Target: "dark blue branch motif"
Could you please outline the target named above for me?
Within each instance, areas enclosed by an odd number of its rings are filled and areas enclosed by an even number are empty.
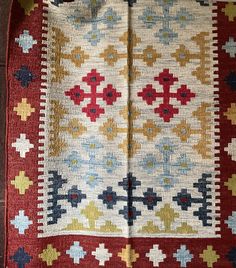
[[[143,193],[143,196],[134,196],[133,192],[137,186],[141,186],[141,182],[136,179],[132,174],[133,173],[128,173],[126,178],[123,178],[123,181],[118,183],[118,185],[123,187],[123,188],[128,194],[124,196],[118,196],[116,192],[111,187],[107,187],[107,188],[103,193],[98,196],[98,199],[101,199],[108,209],[112,209],[118,202],[126,202],[126,205],[124,205],[123,209],[119,210],[119,214],[123,215],[127,221],[129,226],[132,226],[137,216],[141,216],[141,211],[136,209],[133,203],[137,202],[142,203],[147,206],[148,210],[152,210],[156,206],[159,201],[162,201],[162,198],[157,196],[157,195],[152,188],[147,188],[146,192]]]
[[[58,5],[61,4],[65,2],[74,2],[74,0],[55,0],[50,2],[56,6],[60,6]]]
[[[57,203],[61,200],[66,200],[70,203],[72,207],[78,207],[78,204],[81,203],[82,199],[83,199],[87,198],[86,197],[85,193],[84,195],[81,190],[78,190],[77,186],[73,186],[68,190],[67,194],[59,194],[59,189],[61,189],[63,185],[63,184],[67,183],[67,179],[63,179],[61,175],[59,175],[57,171],[49,171],[49,172],[52,176],[53,177],[49,177],[49,182],[53,182],[48,187],[52,190],[47,194],[53,197],[47,200],[52,205],[48,207],[48,211],[50,212],[47,216],[53,219],[48,221],[48,224],[55,224],[61,216],[67,212],[65,208],[61,208],[63,207]]]
[[[212,190],[207,186],[212,183],[207,179],[212,177],[211,174],[207,174],[203,173],[202,176],[203,177],[198,180],[198,183],[193,183],[193,187],[198,189],[198,191],[203,196],[199,198],[195,198],[191,196],[192,195],[188,193],[187,189],[181,189],[181,192],[178,193],[177,196],[173,197],[173,201],[176,201],[179,206],[180,206],[182,210],[188,210],[188,208],[192,206],[193,202],[195,204],[201,204],[201,205],[198,209],[193,212],[193,215],[198,217],[198,219],[202,221],[203,226],[211,226],[213,225],[207,221],[212,219],[212,217],[208,215],[213,211],[207,207],[212,205],[212,203],[208,200],[210,200],[212,196],[208,193]]]
[[[196,0],[196,2],[200,3],[201,6],[209,6],[209,0]]]
[[[133,4],[137,2],[137,0],[124,0],[124,1],[129,3],[127,4],[131,7],[133,7]]]

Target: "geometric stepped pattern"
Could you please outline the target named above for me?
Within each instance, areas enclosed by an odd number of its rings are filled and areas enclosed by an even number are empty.
[[[11,11],[7,75],[9,81],[7,139],[7,237],[6,266],[29,267],[127,267],[236,267],[236,209],[234,199],[236,195],[236,134],[235,130],[236,120],[236,64],[236,5],[236,1],[182,0],[117,0],[77,1],[73,0],[35,1],[14,0]]]
[[[145,7],[138,1],[129,4],[130,8],[137,8],[137,14],[133,14],[129,26],[127,14],[122,8],[127,5],[123,1],[106,3],[102,1],[96,3],[83,1],[80,7],[74,3],[65,2],[49,5],[47,19],[48,38],[52,38],[52,42],[48,44],[45,53],[48,74],[45,78],[47,86],[45,107],[41,110],[44,114],[42,136],[42,175],[44,182],[39,183],[42,199],[40,215],[39,237],[45,237],[57,234],[100,235],[115,235],[119,237],[188,237],[218,237],[218,217],[217,196],[215,186],[218,181],[214,156],[219,152],[216,145],[216,116],[214,112],[217,96],[214,86],[214,81],[208,74],[214,72],[214,60],[210,57],[214,51],[211,18],[206,25],[200,25],[201,21],[196,15],[198,11],[208,13],[212,7],[195,4],[183,7],[181,0],[176,6],[176,1],[165,2],[150,0]],[[67,12],[66,17],[62,19],[54,14]],[[181,32],[189,27],[193,30],[185,34]],[[95,212],[94,216],[87,214],[88,209]],[[90,9],[88,13],[81,13],[85,8]],[[169,222],[165,218],[165,213],[170,217]],[[143,68],[147,68],[148,72],[143,74]],[[198,29],[192,26],[198,24]],[[110,40],[114,40],[112,47]]]

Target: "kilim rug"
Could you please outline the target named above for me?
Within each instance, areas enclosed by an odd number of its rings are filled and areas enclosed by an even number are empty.
[[[8,61],[7,175],[6,266],[22,268],[35,267],[85,267],[140,268],[157,267],[174,268],[182,267],[221,268],[236,267],[236,1],[186,0],[84,0],[67,1],[58,0],[13,0],[9,28]]]

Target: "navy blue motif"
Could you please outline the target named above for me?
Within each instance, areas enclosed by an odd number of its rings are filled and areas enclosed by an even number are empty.
[[[24,268],[26,264],[30,263],[30,262],[32,258],[26,251],[25,253],[24,247],[19,247],[18,249],[13,256],[10,257],[10,259],[16,263],[18,268]]]
[[[209,6],[209,0],[196,0],[197,3],[200,3],[201,6]]]
[[[208,182],[208,178],[211,178],[211,174],[207,174],[203,173],[201,178],[198,181],[198,183],[193,183],[193,187],[198,189],[198,191],[202,196],[198,198],[195,198],[190,195],[192,194],[189,194],[187,189],[181,189],[181,192],[178,193],[177,196],[173,197],[173,201],[176,201],[179,206],[180,206],[182,210],[189,210],[187,209],[193,205],[191,204],[201,204],[201,205],[198,209],[193,212],[193,215],[198,217],[198,219],[202,221],[203,226],[211,226],[213,225],[207,221],[212,219],[212,217],[208,215],[212,211],[207,207],[212,205],[212,204],[209,200],[211,199],[211,195],[208,193],[212,190],[207,186],[212,183],[209,180]]]
[[[119,195],[114,191],[113,191],[112,187],[108,187],[103,193],[98,196],[98,199],[101,199],[108,209],[112,209],[118,202],[126,202],[126,205],[124,205],[123,209],[119,210],[119,214],[123,215],[126,220],[127,220],[128,226],[132,226],[136,218],[141,215],[141,211],[136,209],[133,203],[137,202],[142,203],[147,206],[148,210],[152,210],[156,206],[159,201],[162,201],[162,198],[157,196],[157,195],[152,188],[147,188],[146,192],[143,193],[143,196],[135,196],[133,192],[137,187],[141,185],[141,182],[137,180],[138,179],[131,174],[133,173],[128,173],[126,178],[123,178],[123,182],[118,182],[118,185],[122,187],[128,194],[124,196]]]
[[[131,7],[134,6],[132,5],[138,1],[136,0],[124,0],[124,1],[129,3],[127,4]]]
[[[21,86],[27,88],[29,86],[30,82],[32,82],[36,77],[29,69],[27,66],[23,65],[22,64],[21,68],[14,73],[14,77],[19,81],[21,82]]]
[[[61,4],[65,2],[74,2],[74,0],[55,0],[50,2],[56,6],[60,6],[58,5]]]
[[[236,268],[236,247],[233,247],[228,253],[226,257],[228,258],[228,259],[232,264],[234,268]]]
[[[51,204],[48,208],[49,214],[47,215],[50,219],[48,222],[49,226],[51,224],[56,224],[58,220],[61,216],[67,212],[66,209],[61,207],[62,206],[58,204],[58,201],[62,200],[66,200],[70,203],[72,207],[78,207],[78,204],[81,203],[82,199],[86,199],[86,195],[82,193],[83,192],[76,187],[78,186],[72,186],[72,188],[68,190],[67,194],[59,194],[59,189],[61,189],[63,185],[63,184],[67,183],[67,179],[63,179],[61,175],[59,175],[57,171],[49,171],[49,172],[52,176],[53,177],[49,177],[49,182],[53,183],[48,186],[50,189],[48,195],[52,196],[52,198],[48,199],[48,203]]]
[[[236,72],[232,71],[231,71],[229,75],[225,78],[225,80],[228,86],[230,86],[231,89],[235,91],[236,91]]]

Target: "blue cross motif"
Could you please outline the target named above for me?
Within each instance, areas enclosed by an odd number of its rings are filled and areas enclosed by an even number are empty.
[[[21,82],[21,86],[25,88],[27,88],[29,86],[30,82],[32,82],[36,77],[30,70],[28,67],[29,66],[22,65],[21,68],[14,73],[14,77],[19,81]]]
[[[17,263],[18,268],[25,268],[25,265],[29,263],[30,263],[30,262],[32,258],[26,251],[25,253],[24,247],[19,247],[18,249],[13,256],[10,257],[10,259],[16,263]]]
[[[99,16],[98,11],[101,7],[104,1],[104,0],[91,1],[89,0],[82,0],[83,3],[87,5],[87,6],[91,11],[91,18],[89,18],[89,22],[91,26],[91,30],[88,31],[83,37],[93,46],[97,46],[97,44],[102,40],[100,39],[105,37],[104,28],[104,26],[106,26],[107,30],[112,29],[117,25],[120,20],[121,22],[121,17],[117,13],[112,7],[108,7],[104,14],[100,15]],[[84,26],[88,24],[88,18],[85,18],[81,12],[81,11],[77,9],[74,14],[67,17],[68,21],[74,25],[75,29],[79,30]],[[98,26],[103,24],[104,25],[100,30]]]
[[[194,19],[192,15],[185,9],[187,8],[180,8],[175,14],[171,14],[171,8],[173,7],[174,3],[176,0],[165,1],[161,0],[155,0],[162,9],[162,11],[163,15],[161,16],[157,14],[153,8],[149,7],[146,8],[141,16],[137,17],[144,23],[147,28],[151,28],[156,27],[157,23],[161,23],[161,27],[157,33],[155,33],[155,37],[159,38],[160,42],[165,45],[169,45],[174,39],[178,37],[178,33],[177,33],[172,29],[171,25],[174,23],[178,24],[181,28],[185,28],[185,27],[188,23]]]
[[[187,176],[188,172],[196,165],[187,157],[186,153],[181,154],[176,160],[173,160],[173,156],[176,155],[176,149],[178,148],[172,140],[167,137],[163,137],[159,143],[155,145],[159,152],[161,157],[157,158],[154,154],[148,154],[140,161],[140,165],[147,174],[153,174],[162,170],[164,171],[156,177],[159,183],[164,189],[166,191],[168,191],[175,186],[183,175]]]
[[[109,152],[101,159],[97,158],[99,150],[103,149],[103,145],[93,136],[87,138],[82,143],[82,147],[88,155],[88,159],[85,159],[85,154],[81,152],[73,151],[70,154],[64,161],[68,166],[72,172],[77,172],[83,166],[87,171],[84,177],[83,177],[88,185],[93,188],[99,184],[103,180],[97,172],[97,168],[103,168],[109,174],[113,173],[121,164],[117,159],[114,154]]]
[[[190,263],[193,257],[193,253],[192,255],[189,250],[186,247],[186,245],[181,245],[179,249],[178,249],[176,253],[173,254],[173,255],[176,259],[179,263],[180,261],[180,267],[187,267],[187,264],[189,261]]]
[[[67,194],[60,194],[58,190],[62,188],[63,184],[67,183],[67,179],[63,179],[61,175],[59,175],[57,171],[49,171],[49,174],[53,176],[49,177],[49,182],[53,182],[48,186],[50,190],[47,195],[51,196],[51,198],[47,200],[50,205],[48,208],[49,213],[48,213],[47,217],[51,219],[48,220],[48,224],[56,224],[58,220],[61,216],[67,212],[65,208],[61,208],[63,207],[57,203],[62,200],[67,200],[69,204],[70,203],[72,207],[78,207],[78,204],[82,202],[82,199],[86,199],[86,195],[82,193],[82,191],[78,189],[75,185],[71,187],[72,188],[68,190]]]
[[[31,49],[32,49],[35,44],[37,44],[37,41],[33,39],[33,38],[32,34],[31,36],[28,30],[23,30],[23,33],[18,36],[20,37],[16,38],[15,37],[15,42],[18,43],[19,47],[21,47],[23,53],[29,53]]]
[[[127,177],[123,178],[123,181],[118,182],[118,186],[122,186],[122,188],[126,191],[127,195],[123,196],[119,196],[115,191],[113,191],[112,187],[108,187],[102,194],[98,195],[98,199],[101,199],[108,209],[112,209],[118,202],[124,202],[127,204],[123,206],[123,209],[119,210],[119,214],[123,215],[123,217],[127,220],[128,226],[132,226],[134,224],[134,220],[137,219],[137,216],[141,216],[141,211],[135,207],[134,203],[142,203],[147,206],[148,210],[152,210],[156,206],[159,201],[162,201],[162,198],[157,196],[157,195],[153,190],[153,188],[147,188],[146,192],[143,192],[143,196],[134,196],[134,192],[138,186],[141,186],[141,182],[137,180],[138,179],[131,174],[133,173],[128,173]]]

